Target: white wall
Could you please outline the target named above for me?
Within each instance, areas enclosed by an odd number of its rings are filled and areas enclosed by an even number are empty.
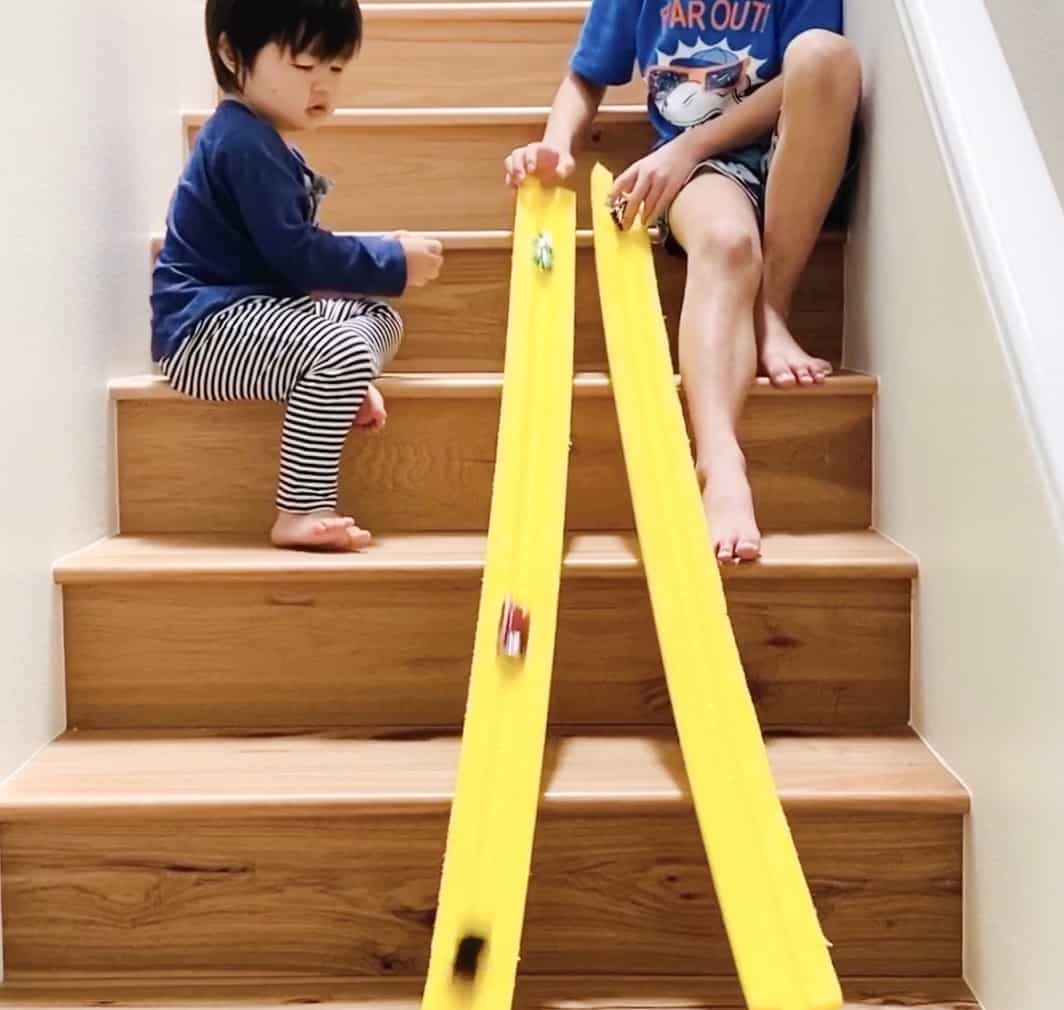
[[[25,4],[6,19],[5,57],[0,63],[0,90],[4,98],[4,157],[0,159],[0,192],[4,193],[3,240],[0,244],[0,338],[3,342],[6,378],[0,404],[0,458],[3,462],[0,538],[0,780],[64,727],[59,604],[49,570],[58,557],[111,531],[113,510],[111,440],[106,383],[111,375],[144,368],[148,335],[148,233],[158,229],[181,158],[179,107],[205,101],[200,38],[201,4],[158,0],[65,0],[59,3]]]
[[[967,837],[965,974],[988,1010],[1060,1010],[1062,998],[1059,915],[1064,903],[1064,785],[1064,553],[1049,491],[991,305],[899,25],[894,3],[883,0],[849,0],[848,31],[861,49],[867,76],[866,113],[869,141],[847,254],[847,363],[881,376],[876,465],[878,527],[919,556],[913,679],[914,724],[972,791],[973,809]]]
[[[1064,51],[1064,4],[1059,0],[985,0],[1060,195],[1064,200],[1064,89],[1060,77],[1061,55]],[[1017,166],[1018,178],[1022,178],[1022,166]]]

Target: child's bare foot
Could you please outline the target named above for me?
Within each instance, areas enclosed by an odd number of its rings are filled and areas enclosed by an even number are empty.
[[[761,555],[761,534],[756,522],[751,489],[745,472],[745,459],[741,452],[736,451],[710,464],[706,469],[703,502],[717,558],[723,562],[754,561]]]
[[[320,512],[308,514],[292,514],[278,511],[271,533],[271,541],[276,547],[322,551],[356,551],[369,547],[372,537],[369,532],[358,527],[352,518],[339,516],[334,512]]]
[[[383,396],[375,386],[371,384],[368,388],[367,394],[355,419],[355,426],[360,428],[377,432],[383,430],[387,422],[388,417]]]
[[[761,363],[763,368],[773,385],[783,388],[790,388],[796,385],[807,386],[823,383],[833,368],[828,361],[810,356],[800,346],[794,338],[781,315],[777,311],[761,302],[759,316],[759,340]]]

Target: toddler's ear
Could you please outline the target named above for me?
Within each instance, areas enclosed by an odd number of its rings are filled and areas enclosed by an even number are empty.
[[[240,75],[239,68],[239,62],[228,37],[226,33],[222,33],[219,38],[218,49],[218,54],[226,68],[238,79]]]

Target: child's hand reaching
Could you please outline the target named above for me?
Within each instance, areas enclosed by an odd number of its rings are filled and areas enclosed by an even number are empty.
[[[395,233],[393,237],[399,241],[406,257],[407,269],[407,286],[411,288],[422,287],[439,276],[443,263],[442,243],[437,240],[403,231]]]
[[[627,200],[621,227],[626,230],[632,226],[641,207],[643,222],[646,227],[652,227],[667,213],[672,203],[686,182],[697,160],[688,147],[682,135],[632,165],[616,179],[610,195],[611,201],[623,196]]]
[[[506,184],[517,189],[527,176],[538,177],[545,185],[552,186],[565,180],[574,171],[575,163],[572,154],[545,142],[536,142],[515,149],[505,160],[505,174]]]

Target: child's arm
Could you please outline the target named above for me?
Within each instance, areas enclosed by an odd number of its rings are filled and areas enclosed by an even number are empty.
[[[770,133],[778,119],[782,103],[783,85],[782,78],[777,78],[762,87],[740,104],[730,109],[723,115],[702,125],[691,128],[632,165],[615,180],[610,199],[626,195],[626,207],[622,221],[622,228],[630,227],[641,207],[643,219],[648,225],[655,223],[671,204],[689,176],[694,164],[718,154],[756,142]]]
[[[575,147],[588,130],[609,86],[625,84],[632,78],[636,57],[636,33],[643,0],[592,0],[576,47],[570,61],[570,70],[555,96],[543,141],[516,149],[506,160],[506,181],[516,188],[529,173],[549,182],[560,181],[569,175],[575,166],[573,155]]]
[[[253,242],[270,267],[296,291],[305,292],[326,290],[346,293],[400,295],[407,285],[407,258],[400,240],[392,237],[359,237],[335,235],[309,222],[304,211],[306,196],[301,173],[280,140],[241,138],[241,142],[218,151],[214,167],[236,204]]]
[[[570,175],[575,165],[574,155],[577,144],[586,134],[607,90],[571,70],[558,89],[551,110],[543,140],[515,149],[505,161],[506,183],[516,188],[529,175],[536,176],[548,183],[560,182]]]

